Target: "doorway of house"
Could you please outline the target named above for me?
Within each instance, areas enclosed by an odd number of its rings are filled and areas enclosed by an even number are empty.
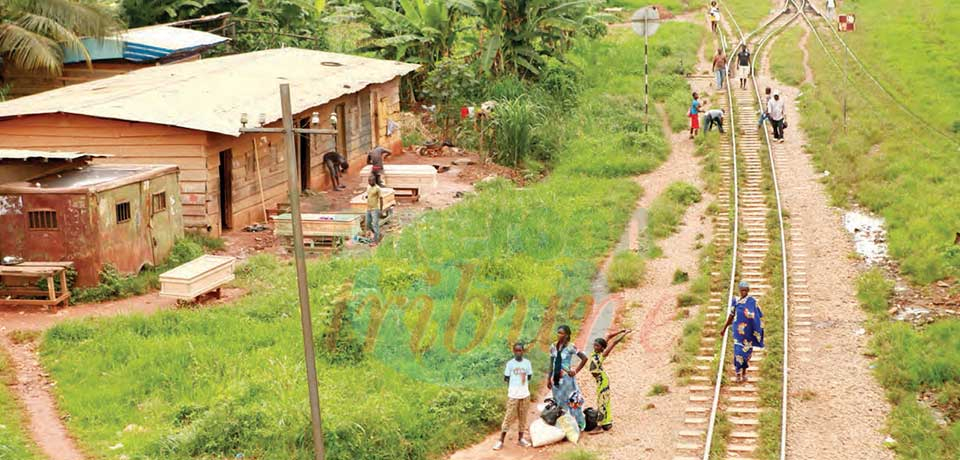
[[[232,223],[233,219],[232,210],[232,151],[229,149],[219,152],[219,193],[221,224],[221,229],[228,230],[233,227]]]
[[[298,170],[299,174],[301,191],[308,190],[310,183],[311,157],[311,135],[307,134],[299,134],[298,145]],[[310,119],[306,118],[299,121],[300,128],[310,128]]]

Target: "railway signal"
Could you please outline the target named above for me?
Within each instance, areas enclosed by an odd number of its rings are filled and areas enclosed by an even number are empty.
[[[637,10],[631,18],[632,28],[639,35],[644,36],[644,130],[646,131],[648,127],[649,108],[648,97],[649,92],[648,75],[648,38],[655,33],[659,26],[660,19],[658,10],[656,6],[649,6]]]

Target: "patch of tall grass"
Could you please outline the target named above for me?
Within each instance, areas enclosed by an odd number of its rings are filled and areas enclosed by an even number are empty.
[[[770,49],[770,71],[777,80],[791,86],[798,87],[804,82],[805,76],[804,69],[802,65],[803,57],[799,44],[803,31],[804,24],[788,28],[780,34]]]
[[[575,327],[586,312],[585,297],[601,260],[620,235],[641,190],[628,176],[657,164],[665,157],[656,136],[626,140],[637,131],[634,111],[607,110],[605,101],[633,101],[641,77],[631,65],[642,60],[642,40],[616,32],[609,40],[581,44],[569,59],[584,63],[584,88],[572,110],[551,120],[550,129],[559,138],[555,171],[545,180],[520,190],[501,180],[450,208],[428,213],[396,235],[388,236],[373,256],[333,257],[308,264],[329,459],[430,459],[474,441],[498,423],[504,395],[500,373],[511,343],[520,340],[534,344],[530,357],[538,370],[547,365],[543,350],[559,322]],[[67,322],[46,332],[41,360],[57,381],[58,405],[69,415],[68,426],[84,448],[95,455],[152,458],[218,458],[243,453],[247,457],[309,459],[309,425],[293,268],[289,263],[259,255],[240,268],[238,282],[253,293],[227,307],[166,312],[157,315]],[[695,28],[688,24],[664,24],[661,46],[688,47]],[[144,428],[124,431],[129,424]]]
[[[633,288],[638,286],[642,280],[645,268],[645,262],[643,257],[638,253],[631,251],[620,251],[614,255],[607,273],[607,281],[608,289],[612,292],[618,292],[628,288]]]
[[[761,0],[760,1],[750,0],[722,0],[722,4],[736,15],[736,19],[744,35],[748,34],[758,27],[771,12],[776,8],[782,8],[782,4],[774,5],[774,2]],[[728,21],[727,10],[721,9],[722,12],[721,21]]]
[[[687,209],[691,205],[701,201],[702,196],[698,188],[691,184],[679,181],[670,184],[661,195],[654,200],[648,211],[648,232],[654,239],[662,239],[676,232]]]
[[[40,458],[36,453],[31,444],[20,415],[22,411],[9,390],[14,378],[8,365],[7,358],[4,354],[0,352],[0,460],[32,460]]]

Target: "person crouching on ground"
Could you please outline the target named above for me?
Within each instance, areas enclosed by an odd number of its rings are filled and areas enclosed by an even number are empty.
[[[739,286],[740,298],[732,300],[728,317],[720,334],[721,338],[728,327],[733,323],[734,353],[735,383],[742,383],[747,381],[746,373],[749,366],[749,362],[754,348],[764,348],[764,332],[762,322],[763,314],[755,298],[749,295],[749,284],[745,281],[740,281]]]
[[[336,151],[332,151],[323,155],[322,159],[324,164],[331,179],[333,191],[344,190],[346,186],[340,184],[340,178],[342,173],[347,171],[349,165],[346,158]]]
[[[368,179],[368,187],[366,192],[367,200],[367,208],[365,216],[366,225],[369,231],[373,232],[373,240],[371,244],[373,246],[377,245],[380,240],[380,227],[379,223],[382,206],[382,191],[377,182],[376,176],[371,175]]]
[[[547,377],[548,381],[547,385],[552,391],[554,401],[576,419],[581,431],[585,428],[585,420],[582,407],[582,396],[575,378],[588,361],[588,357],[573,345],[569,325],[560,325],[557,330],[557,341],[551,345],[550,354],[551,360],[550,372]],[[575,355],[580,359],[578,367],[573,369],[572,360]]]
[[[504,372],[504,380],[508,385],[508,396],[505,415],[501,427],[502,431],[499,441],[494,445],[493,450],[498,450],[502,449],[508,430],[513,419],[516,418],[518,422],[518,444],[522,447],[530,447],[530,443],[522,437],[527,423],[528,402],[530,397],[529,381],[533,374],[532,366],[529,360],[524,357],[524,344],[516,343],[513,347],[514,358],[509,360],[506,364]]]
[[[612,428],[613,419],[611,409],[611,395],[608,375],[603,368],[603,364],[606,358],[616,345],[626,337],[632,330],[622,329],[623,330],[610,334],[605,338],[596,338],[593,345],[593,352],[590,356],[589,360],[590,364],[589,371],[594,377],[597,383],[597,394],[598,426],[606,431]]]
[[[720,134],[724,134],[723,121],[725,113],[724,109],[713,109],[706,112],[704,119],[705,123],[704,131],[705,137],[707,132],[711,130],[713,125],[716,124],[718,128]]]

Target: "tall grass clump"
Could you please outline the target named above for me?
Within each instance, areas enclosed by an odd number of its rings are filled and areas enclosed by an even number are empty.
[[[8,364],[6,355],[0,352],[0,392],[0,459],[8,460],[32,460],[40,458],[33,449],[21,417],[22,411],[10,392],[10,386],[14,381],[14,377]]]
[[[543,108],[532,99],[525,97],[520,97],[504,101],[496,106],[494,122],[496,127],[496,158],[499,163],[510,166],[517,166],[523,158],[537,147],[537,140],[538,129],[543,122],[544,118]]]
[[[307,264],[329,459],[429,459],[478,440],[502,418],[502,365],[510,356],[510,344],[519,340],[532,344],[530,356],[536,370],[546,367],[545,349],[559,323],[576,327],[587,312],[591,281],[604,257],[619,238],[641,191],[629,175],[655,167],[666,155],[656,137],[630,140],[631,152],[623,150],[629,132],[638,132],[634,111],[607,111],[604,100],[631,101],[642,76],[631,66],[642,59],[642,40],[624,32],[601,42],[583,42],[568,56],[584,73],[576,101],[566,113],[550,112],[550,138],[558,138],[551,155],[556,167],[546,179],[519,189],[505,181],[494,181],[450,208],[426,213],[367,255],[328,257]],[[259,255],[238,268],[238,283],[252,293],[224,307],[171,311],[154,315],[66,322],[46,332],[40,356],[58,383],[56,390],[60,408],[71,416],[66,423],[83,448],[94,456],[142,458],[224,458],[242,453],[249,458],[309,459],[310,438],[294,270],[290,262]],[[663,45],[679,49],[691,46],[692,25],[670,23],[661,27]],[[519,147],[509,156],[516,161],[531,153]],[[529,132],[512,137],[522,143],[534,135]],[[498,109],[516,102],[508,97]]]
[[[700,201],[703,197],[695,185],[683,182],[674,182],[652,203],[648,211],[648,232],[654,239],[662,239],[676,232],[686,210],[689,206]]]
[[[612,260],[607,273],[607,279],[608,289],[612,292],[618,292],[628,288],[633,288],[638,286],[642,279],[645,267],[645,263],[643,257],[635,252],[631,251],[622,251],[615,254]]]
[[[804,82],[805,76],[803,65],[803,54],[799,46],[803,31],[803,26],[794,26],[787,29],[777,38],[774,46],[770,48],[770,71],[777,80],[791,86],[799,87]],[[812,36],[809,40],[816,40]],[[816,43],[810,43],[812,47]]]

